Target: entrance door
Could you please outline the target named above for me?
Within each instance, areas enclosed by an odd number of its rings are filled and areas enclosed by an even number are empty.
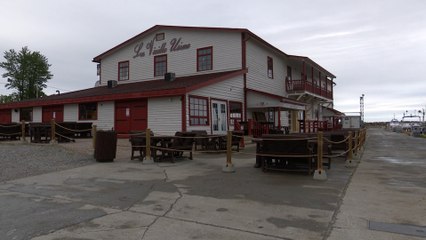
[[[131,131],[141,131],[147,128],[147,99],[138,99],[138,100],[122,102],[115,102],[115,129],[117,133],[128,133]]]
[[[42,110],[42,122],[47,123],[48,123],[53,119],[55,119],[56,122],[63,122],[63,105],[57,105],[55,106],[44,106]]]
[[[11,122],[11,109],[8,109],[4,110],[0,110],[0,124],[10,124]]]
[[[212,107],[212,133],[215,134],[226,134],[228,121],[227,123],[227,107],[226,102],[222,101],[213,100],[211,101]]]

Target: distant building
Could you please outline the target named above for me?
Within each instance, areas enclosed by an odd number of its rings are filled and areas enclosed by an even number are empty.
[[[277,127],[287,126],[291,131],[299,131],[299,122],[323,120],[323,108],[333,108],[333,89],[335,76],[308,57],[289,55],[268,43],[247,29],[229,28],[191,27],[157,25],[93,58],[93,62],[97,63],[99,79],[95,87],[36,99],[4,104],[0,104],[0,123],[27,121],[32,122],[47,122],[54,118],[59,122],[92,122],[100,129],[114,129],[121,134],[149,128],[158,133],[169,134],[178,131],[205,130],[213,134],[221,134],[230,129],[234,129],[235,122],[266,121]]]

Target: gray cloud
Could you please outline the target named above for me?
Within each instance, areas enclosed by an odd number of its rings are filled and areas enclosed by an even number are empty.
[[[50,82],[47,92],[54,93],[57,87],[62,91],[92,87],[97,79],[96,74],[96,65],[91,62],[92,58],[118,44],[157,24],[203,26],[242,27],[250,30],[286,53],[308,56],[336,75],[335,105],[338,110],[345,112],[359,111],[359,96],[365,93],[365,117],[367,121],[388,120],[392,118],[394,113],[401,119],[403,111],[426,108],[426,65],[426,13],[426,1],[420,0],[368,0],[352,1],[348,0],[298,1],[280,0],[258,1],[226,1],[220,0],[212,2],[185,0],[178,1],[162,0],[151,2],[132,0],[118,1],[100,0],[85,1],[79,0],[65,0],[61,1],[49,0],[34,1],[28,0],[0,1],[0,19],[3,24],[0,33],[0,52],[27,46],[34,51],[39,51],[48,57],[54,77]],[[0,94],[10,93],[2,85],[6,80],[0,78]]]

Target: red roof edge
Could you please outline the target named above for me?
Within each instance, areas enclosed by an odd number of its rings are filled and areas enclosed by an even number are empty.
[[[304,56],[293,55],[289,55],[290,58],[300,59],[300,60],[309,62],[310,63],[322,71],[323,71],[329,75],[330,75],[330,77],[336,78],[336,76],[324,68],[314,61],[308,57]]]
[[[201,83],[193,85],[194,86],[188,87],[186,88],[186,92],[188,92],[204,87],[208,86],[215,83],[219,83],[220,82],[236,76],[244,74],[248,72],[248,69],[243,69],[236,71],[213,79],[206,82]]]
[[[302,106],[304,106],[309,105],[306,103],[297,101],[297,100],[292,99],[288,98],[273,94],[260,91],[248,88],[247,91],[263,95],[277,99],[283,102],[294,104]]]

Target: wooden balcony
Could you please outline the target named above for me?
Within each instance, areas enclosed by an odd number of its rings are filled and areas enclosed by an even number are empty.
[[[326,98],[332,100],[333,98],[333,94],[332,90],[327,90],[327,88],[328,87],[325,88],[306,80],[296,80],[286,79],[286,90],[288,94],[299,94],[308,93]],[[326,85],[326,86],[330,86],[328,88],[332,88],[333,84],[332,81],[327,80]]]

